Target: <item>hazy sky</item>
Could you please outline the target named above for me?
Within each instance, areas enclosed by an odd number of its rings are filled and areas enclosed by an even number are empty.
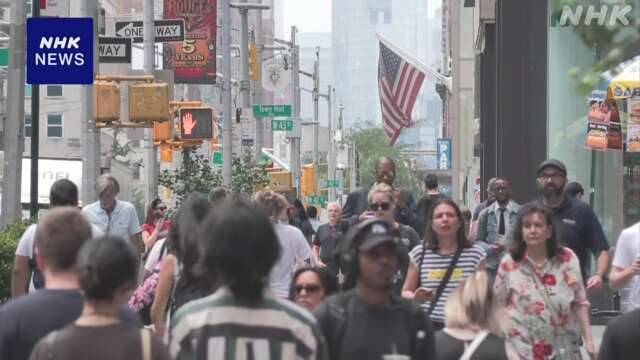
[[[331,32],[331,0],[284,0],[284,20],[283,29],[287,35],[291,26],[296,25],[300,32]]]

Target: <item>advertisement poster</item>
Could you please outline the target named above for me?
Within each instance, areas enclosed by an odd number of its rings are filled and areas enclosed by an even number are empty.
[[[217,0],[164,0],[164,19],[185,19],[185,40],[181,42],[170,42],[164,44],[164,69],[173,70],[175,83],[205,84],[214,84],[216,79],[216,45],[217,23]]]
[[[629,124],[640,124],[640,96],[634,96],[636,97],[632,97],[627,100],[627,105]]]
[[[640,124],[632,124],[630,123],[627,128],[627,141],[626,152],[640,152]]]
[[[618,150],[622,149],[622,130],[618,108],[615,102],[599,101],[591,101],[587,116],[588,120],[585,145],[589,148],[596,150],[608,150],[606,149]]]

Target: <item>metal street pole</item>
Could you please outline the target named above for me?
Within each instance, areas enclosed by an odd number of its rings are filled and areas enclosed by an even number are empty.
[[[143,9],[143,35],[144,69],[145,74],[150,75],[154,75],[155,67],[155,37],[154,14],[154,0],[144,0]],[[154,130],[145,128],[145,136],[147,140],[146,153],[147,184],[146,199],[147,204],[158,196],[158,188],[159,166],[157,155],[157,148],[153,143],[152,135]]]
[[[313,162],[317,166],[319,162],[319,107],[319,91],[320,93],[319,84],[319,54],[320,48],[316,46],[316,59],[314,63],[313,79],[314,83],[313,92],[314,119],[313,128],[313,149],[312,154]]]
[[[222,0],[222,6],[223,12],[222,17],[222,49],[223,55],[222,59],[223,67],[223,82],[222,86],[223,96],[223,175],[223,181],[225,186],[230,186],[231,182],[232,170],[231,166],[232,158],[232,134],[231,113],[232,109],[231,96],[231,56],[230,52],[231,48],[231,9],[230,0]]]
[[[30,218],[37,218],[39,209],[38,182],[39,139],[40,125],[40,86],[36,84],[32,84],[31,107],[31,122],[30,157]],[[32,1],[32,17],[36,18],[40,17],[40,1]]]
[[[294,26],[291,27],[291,69],[293,75],[291,92],[293,109],[293,120],[296,124],[296,126],[301,126],[300,113],[300,87],[299,83],[300,79],[299,62],[299,47],[296,42],[296,36],[297,28]],[[292,137],[290,145],[290,163],[292,176],[295,187],[296,187],[297,197],[301,197],[301,182],[300,141],[300,137]]]
[[[257,9],[256,25],[254,35],[258,54],[257,58],[258,64],[258,71],[257,78],[254,89],[254,104],[262,104],[262,59],[264,51],[264,43],[262,37],[262,11]],[[257,164],[261,159],[264,136],[264,124],[262,120],[254,117],[255,136],[254,134],[254,160]],[[257,0],[258,4],[263,0]]]
[[[83,85],[82,98],[82,115],[86,117],[86,121],[83,121],[83,140],[82,144],[83,148],[82,197],[83,206],[93,201],[96,197],[94,189],[94,185],[100,170],[100,131],[95,126],[95,122],[93,118],[93,85]],[[93,0],[82,0],[81,5],[81,16],[86,17],[90,17],[94,19],[93,30],[94,39],[93,64],[93,69],[94,79],[99,70],[98,45],[98,12],[97,1]]]
[[[240,51],[241,61],[241,73],[240,90],[242,97],[242,109],[248,109],[250,105],[250,91],[249,68],[249,56],[248,33],[248,9],[244,8],[240,8],[239,10],[241,17]],[[242,3],[246,3],[246,0],[242,0]]]
[[[332,98],[331,94],[332,90],[332,86],[330,84],[327,91],[328,117],[329,143],[328,161],[328,173],[327,178],[332,180],[336,178],[336,154],[333,124],[332,111]],[[328,192],[328,199],[331,203],[336,200],[336,189],[333,187],[329,187]]]
[[[24,107],[25,73],[25,1],[12,1],[9,50],[7,93],[7,116],[4,126],[4,140],[5,148],[4,156],[1,213],[1,223],[2,227],[12,223],[22,218],[21,203],[21,188],[22,158],[24,150]]]

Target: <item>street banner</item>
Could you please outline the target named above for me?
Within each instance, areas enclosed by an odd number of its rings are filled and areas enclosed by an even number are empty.
[[[452,139],[446,138],[437,139],[437,146],[438,170],[448,170],[452,168],[451,140]]]
[[[266,90],[273,92],[279,91],[283,90],[289,86],[291,81],[291,71],[285,70],[284,66],[285,65],[278,61],[272,61],[263,63],[262,68],[262,87]]]
[[[208,84],[216,83],[216,49],[217,19],[217,0],[164,0],[164,19],[184,19],[185,29],[184,42],[165,43],[163,47],[164,69],[173,70],[175,75],[175,83]]]

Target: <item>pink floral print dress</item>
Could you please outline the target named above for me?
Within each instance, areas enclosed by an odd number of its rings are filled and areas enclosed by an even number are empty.
[[[536,266],[526,253],[520,262],[514,261],[510,254],[505,255],[500,264],[494,286],[498,303],[506,308],[509,322],[506,331],[507,340],[514,348],[521,359],[546,360],[580,359],[578,343],[581,337],[581,333],[576,313],[572,310],[578,305],[588,304],[582,280],[578,257],[568,248],[564,248],[562,254],[546,261],[543,265]]]

